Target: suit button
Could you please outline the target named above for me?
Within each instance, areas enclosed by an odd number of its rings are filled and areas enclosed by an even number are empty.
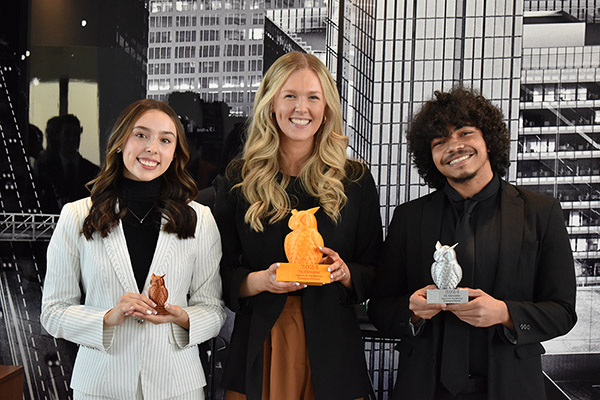
[[[520,325],[520,329],[523,330],[530,330],[530,324],[522,323]]]

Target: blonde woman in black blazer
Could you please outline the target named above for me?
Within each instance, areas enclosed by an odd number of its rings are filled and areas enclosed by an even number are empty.
[[[342,123],[339,98],[331,75],[315,56],[289,52],[276,61],[266,74],[257,93],[252,121],[242,160],[234,161],[227,170],[227,184],[217,199],[216,217],[223,243],[221,270],[226,305],[237,313],[222,384],[227,390],[226,399],[332,399],[347,400],[366,397],[371,389],[354,305],[368,298],[373,278],[373,268],[382,240],[377,191],[371,175],[363,165],[346,159],[347,138],[341,135]],[[319,230],[324,239],[323,262],[330,264],[332,283],[321,286],[306,286],[298,283],[276,282],[277,262],[285,262],[284,239],[289,230],[287,224],[292,209],[305,209],[320,206],[316,214]]]

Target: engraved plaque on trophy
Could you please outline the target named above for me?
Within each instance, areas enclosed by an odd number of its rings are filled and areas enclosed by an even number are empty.
[[[462,270],[456,259],[456,254],[454,250],[457,244],[451,246],[443,245],[438,241],[436,244],[436,249],[433,256],[435,261],[432,265],[431,270],[432,278],[438,289],[433,289],[427,290],[427,304],[437,304],[444,303],[448,304],[459,303],[468,303],[468,289],[456,289],[462,277]]]
[[[317,230],[317,222],[315,214],[319,207],[310,209],[301,211],[293,210],[287,226],[293,230],[286,237],[284,243],[284,247],[288,263],[280,263],[280,267],[276,270],[276,278],[278,281],[303,283],[309,285],[322,285],[330,282],[330,273],[328,270],[329,264],[318,264],[323,255],[319,248],[323,246],[324,242],[322,237]]]
[[[152,301],[156,303],[155,309],[158,315],[169,315],[169,311],[165,310],[164,305],[168,297],[168,292],[165,286],[164,277],[165,275],[160,276],[152,274],[151,280],[151,284],[148,290],[148,296]]]

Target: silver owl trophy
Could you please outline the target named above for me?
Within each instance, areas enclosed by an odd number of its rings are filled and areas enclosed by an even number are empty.
[[[434,283],[437,285],[438,289],[427,290],[427,304],[437,304],[444,303],[448,304],[459,303],[468,303],[468,289],[456,289],[462,278],[462,270],[456,259],[456,255],[454,248],[457,244],[451,246],[443,245],[438,241],[436,244],[436,249],[433,255],[434,261],[431,267],[431,272]]]

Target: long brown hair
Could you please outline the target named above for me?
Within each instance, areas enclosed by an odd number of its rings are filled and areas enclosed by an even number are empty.
[[[106,157],[99,175],[87,185],[92,186],[91,193],[92,206],[89,214],[83,222],[82,234],[90,241],[94,232],[98,231],[102,237],[106,237],[111,230],[125,214],[127,209],[119,200],[123,198],[122,180],[124,169],[123,157],[120,151],[124,146],[130,135],[136,122],[143,114],[151,110],[158,110],[168,115],[176,127],[177,140],[174,158],[166,172],[161,177],[161,186],[157,202],[157,208],[166,219],[164,231],[177,234],[179,239],[193,237],[196,224],[196,213],[187,203],[196,198],[198,191],[195,183],[185,170],[185,166],[189,159],[189,153],[184,129],[175,111],[165,103],[150,99],[145,99],[134,102],[125,109],[118,118],[112,130],[108,143]]]

